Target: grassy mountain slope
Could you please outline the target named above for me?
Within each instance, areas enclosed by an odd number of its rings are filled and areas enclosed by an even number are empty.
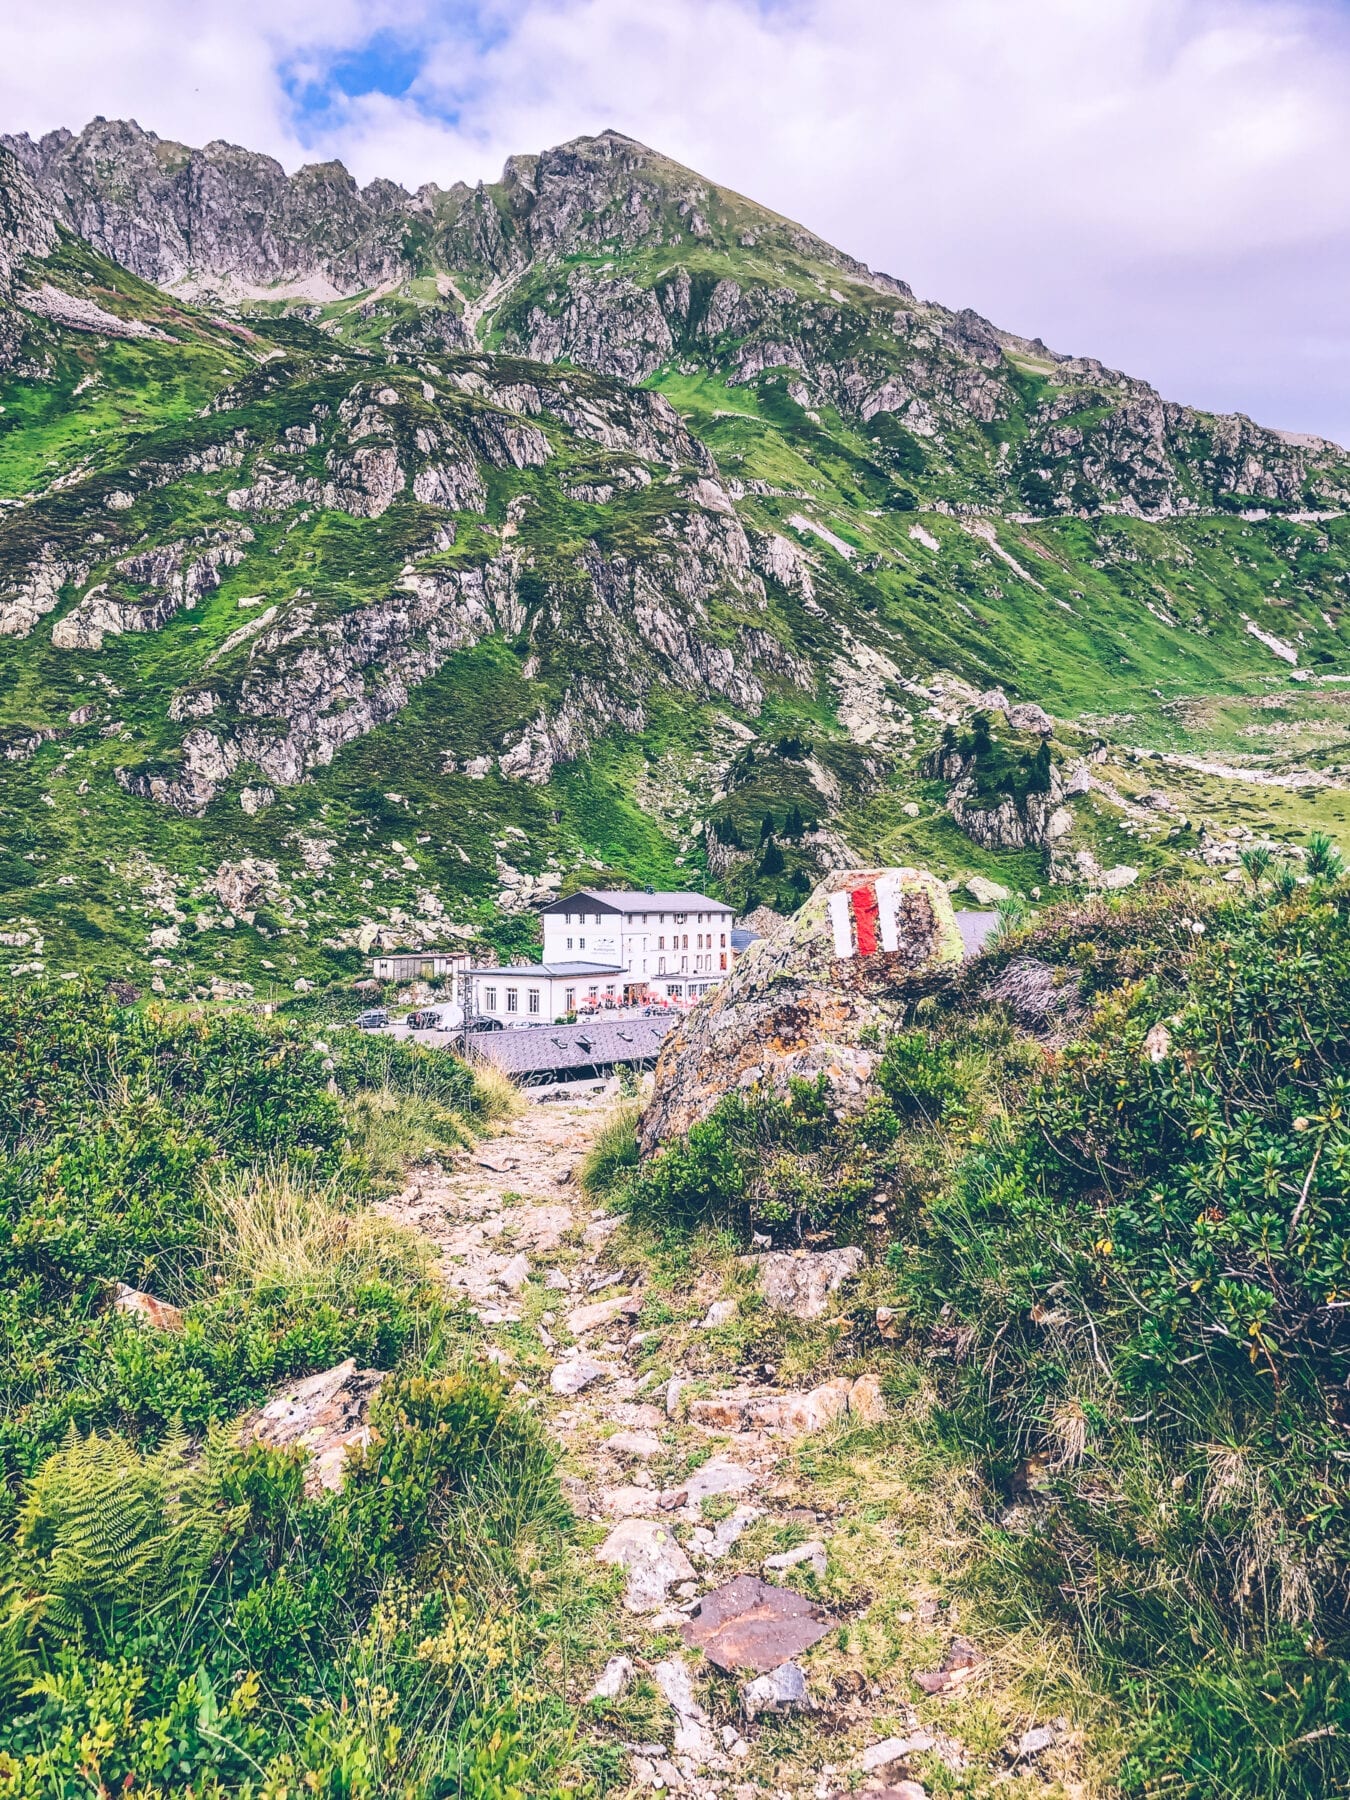
[[[709,883],[740,904],[792,904],[821,866],[845,854],[923,860],[955,877],[982,869],[1026,890],[1123,863],[1146,870],[1212,864],[1220,827],[1297,844],[1316,823],[1347,835],[1344,716],[1350,469],[1337,448],[1168,405],[1143,384],[924,302],[796,227],[612,132],[509,164],[500,185],[358,192],[331,170],[291,178],[247,152],[165,146],[133,127],[97,123],[80,136],[0,153],[6,209],[0,429],[0,923],[12,970],[91,968],[191,994],[352,974],[371,941],[419,943],[458,930],[509,948],[528,942],[527,902],[576,878]],[[992,687],[1051,712],[1059,835],[1027,843],[954,817],[939,748]]]

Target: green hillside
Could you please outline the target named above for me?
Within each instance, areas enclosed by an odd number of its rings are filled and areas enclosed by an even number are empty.
[[[530,940],[529,903],[571,881],[706,885],[742,906],[790,907],[841,856],[923,861],[953,879],[980,871],[1024,891],[1094,882],[1094,870],[1230,867],[1242,831],[1298,852],[1319,825],[1346,842],[1350,465],[1336,447],[1165,404],[1147,385],[921,301],[791,224],[612,133],[511,163],[491,189],[342,191],[295,176],[293,242],[270,285],[235,272],[241,226],[231,214],[193,240],[215,245],[213,267],[181,270],[168,187],[191,156],[160,147],[141,170],[145,135],[119,125],[69,143],[1,149],[5,368],[0,375],[0,967],[17,975],[87,972],[178,996],[262,992],[352,977],[370,945],[433,942],[446,935],[517,948]],[[990,689],[1053,715],[1055,835],[957,821],[941,767],[944,734],[965,730]],[[137,258],[150,242],[163,286],[109,258]],[[134,208],[138,250],[118,234]]]

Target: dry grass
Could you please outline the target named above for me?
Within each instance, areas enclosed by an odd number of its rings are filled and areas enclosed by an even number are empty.
[[[519,1090],[507,1075],[490,1062],[478,1062],[473,1065],[474,1092],[483,1120],[492,1122],[505,1121],[518,1117],[523,1111],[526,1104]]]
[[[240,1287],[281,1287],[317,1291],[350,1284],[370,1275],[419,1275],[427,1260],[427,1249],[415,1236],[363,1207],[352,1207],[336,1183],[317,1180],[280,1162],[259,1169],[219,1176],[207,1185],[204,1196],[215,1227],[214,1261],[220,1277]]]

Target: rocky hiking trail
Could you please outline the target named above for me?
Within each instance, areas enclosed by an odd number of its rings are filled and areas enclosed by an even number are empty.
[[[829,1315],[863,1272],[857,1250],[692,1262],[673,1275],[622,1217],[594,1209],[582,1192],[578,1168],[615,1101],[604,1095],[530,1104],[491,1139],[411,1172],[403,1190],[378,1209],[431,1241],[439,1277],[477,1312],[496,1360],[544,1422],[598,1582],[613,1568],[617,1590],[605,1601],[595,1658],[568,1680],[582,1735],[624,1753],[629,1791],[745,1799],[868,1793],[876,1800],[921,1800],[926,1793],[1088,1795],[1098,1790],[1082,1778],[1083,1734],[1071,1726],[1063,1681],[1041,1671],[1043,1648],[1015,1638],[994,1656],[962,1633],[959,1602],[943,1589],[965,1563],[978,1520],[969,1486],[947,1469],[899,1468],[894,1433],[895,1411],[875,1370],[859,1369]],[[748,1360],[744,1314],[785,1347],[784,1368]],[[1027,1702],[1038,1683],[1055,1687],[1052,1717]]]

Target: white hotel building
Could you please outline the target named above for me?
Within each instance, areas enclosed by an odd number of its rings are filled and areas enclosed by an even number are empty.
[[[502,1018],[503,1024],[547,1023],[595,1005],[639,1005],[660,1000],[684,1006],[723,982],[733,966],[733,908],[698,893],[613,890],[582,890],[542,906],[543,954],[539,965],[478,967],[471,971],[474,1013]]]

